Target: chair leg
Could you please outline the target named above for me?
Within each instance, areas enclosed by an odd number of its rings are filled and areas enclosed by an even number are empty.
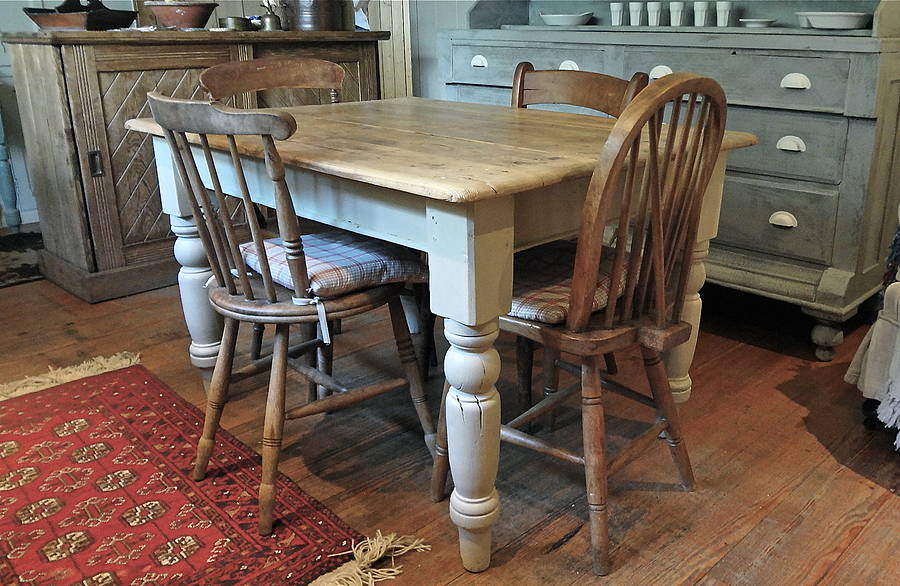
[[[312,340],[316,338],[317,330],[316,323],[302,323],[299,327],[302,341]],[[307,404],[318,399],[317,389],[317,385],[310,380],[304,378],[304,383],[306,390]],[[312,367],[316,367],[316,353],[310,351],[299,360],[307,366]]]
[[[617,374],[618,370],[616,358],[614,353],[610,352],[603,355],[606,366],[606,370],[608,374],[612,375]]]
[[[607,469],[605,454],[606,446],[604,412],[601,377],[598,357],[592,357],[587,359],[582,367],[582,419],[587,497],[591,535],[593,566],[593,572],[598,575],[607,575],[610,569],[609,550]]]
[[[317,369],[330,376],[333,374],[333,357],[334,347],[333,343],[334,321],[329,321],[327,326],[332,340],[332,344],[318,346],[316,354],[317,358]],[[324,386],[318,385],[316,389],[316,394],[318,399],[322,399],[331,395],[331,391]],[[317,325],[317,331],[320,338],[322,337],[321,327]]]
[[[262,472],[259,493],[259,512],[258,531],[260,535],[268,535],[272,533],[274,504],[276,493],[275,483],[277,476],[284,427],[287,351],[289,344],[289,324],[277,324],[275,333],[272,364],[267,399],[262,442]]]
[[[198,444],[196,460],[192,476],[194,480],[198,481],[204,479],[215,442],[215,436],[227,398],[232,369],[239,322],[232,318],[225,318],[223,335],[220,347],[208,392],[206,411],[203,430]]]
[[[435,445],[430,495],[433,502],[439,502],[446,497],[446,486],[449,468],[446,415],[446,401],[450,386],[448,381],[445,378],[440,405],[437,435]]]
[[[394,337],[400,359],[405,371],[413,404],[418,415],[425,437],[425,442],[430,453],[434,454],[434,450],[436,431],[427,401],[422,377],[414,347],[410,336],[405,314],[399,297],[395,297],[388,303],[390,312]]]
[[[685,489],[693,492],[695,485],[695,480],[686,446],[683,440],[678,412],[671,393],[667,375],[659,352],[642,346],[642,354],[651,391],[658,410],[658,416],[664,419],[667,423],[666,436],[668,444]]]
[[[532,379],[533,363],[534,345],[533,341],[523,336],[517,336],[516,343],[517,379],[519,406],[518,404],[519,414],[523,413],[532,407]]]
[[[261,356],[261,351],[265,328],[265,324],[259,323],[254,323],[250,350],[250,358],[257,361]]]
[[[559,351],[550,347],[545,345],[543,348],[543,370],[544,392],[545,397],[549,397],[558,391],[559,379],[559,370],[555,362],[561,357]],[[547,425],[550,430],[555,429],[555,413],[552,409],[547,415]]]

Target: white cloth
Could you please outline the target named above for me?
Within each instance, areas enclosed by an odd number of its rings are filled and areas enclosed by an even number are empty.
[[[881,404],[878,410],[878,418],[890,428],[900,428],[900,283],[893,283],[886,289],[884,297],[884,307],[879,313],[877,321],[870,329],[856,353],[844,378],[848,383],[857,385],[864,397],[878,400]],[[900,451],[900,432],[894,444]]]
[[[354,0],[355,27],[366,30],[370,30],[370,27],[366,11],[368,2],[362,2],[359,0]]]

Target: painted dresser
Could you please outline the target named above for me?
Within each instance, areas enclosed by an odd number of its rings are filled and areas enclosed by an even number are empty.
[[[366,100],[379,98],[377,41],[388,38],[390,33],[374,32],[75,32],[9,33],[1,36],[10,55],[24,135],[29,173],[37,202],[45,246],[40,267],[46,277],[85,300],[95,302],[176,283],[180,266],[171,255],[175,238],[184,228],[162,213],[152,146],[145,136],[124,129],[125,120],[148,115],[146,93],[154,90],[179,97],[203,96],[198,86],[199,74],[207,67],[226,61],[278,55],[319,57],[340,63],[347,70],[342,100]],[[314,90],[274,90],[238,97],[239,106],[285,106],[327,102],[327,93]]]
[[[711,282],[794,303],[818,321],[811,332],[818,358],[828,361],[843,338],[841,323],[857,312],[859,305],[880,290],[887,247],[897,227],[897,210],[900,193],[900,2],[881,2],[873,31],[854,31],[841,34],[805,29],[769,29],[762,32],[736,28],[580,27],[575,31],[543,26],[514,26],[498,30],[458,30],[445,32],[441,40],[446,99],[509,105],[512,75],[517,62],[530,61],[539,69],[582,69],[628,78],[634,71],[647,71],[653,79],[675,71],[690,71],[710,76],[722,83],[729,100],[727,129],[752,132],[759,137],[759,145],[736,153],[730,159],[718,234],[705,265]]]

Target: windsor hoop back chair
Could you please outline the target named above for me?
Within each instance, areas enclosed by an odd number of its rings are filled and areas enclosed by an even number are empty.
[[[627,104],[648,84],[649,78],[645,72],[637,72],[628,80],[593,72],[569,70],[535,70],[531,62],[520,62],[514,74],[512,93],[512,108],[524,108],[530,105],[557,104],[577,106],[598,111],[617,118]]]
[[[259,533],[268,535],[272,530],[276,475],[285,420],[336,410],[407,385],[428,443],[432,442],[435,431],[425,397],[421,376],[398,294],[406,281],[420,281],[428,274],[415,252],[367,238],[336,240],[326,234],[302,235],[276,142],[291,137],[297,128],[291,115],[273,110],[239,110],[214,102],[174,99],[152,92],[147,95],[151,110],[173,154],[177,175],[187,191],[201,241],[206,252],[213,276],[207,292],[213,309],[224,316],[224,333],[208,394],[206,415],[193,475],[196,481],[205,477],[230,383],[269,370],[270,374],[262,442],[263,463],[259,499],[260,504]],[[328,343],[328,339],[306,337],[298,344],[289,346],[290,325],[316,324],[360,314],[388,304],[395,340],[406,378],[393,378],[350,390],[327,373],[295,360]],[[269,247],[253,209],[238,142],[259,141],[273,192],[282,256],[269,259]],[[253,360],[239,371],[232,371],[239,323],[276,325],[272,354]],[[286,369],[289,364],[302,376],[336,394],[323,398],[308,392],[306,404],[285,412]],[[389,269],[373,276],[359,270],[359,279],[334,274],[341,259],[347,259],[355,270],[361,257],[376,257],[380,267]],[[231,200],[243,207],[251,242],[240,243],[241,231],[232,218]],[[234,176],[239,193],[236,199],[223,193],[221,177]],[[213,149],[230,154],[228,172],[218,169]],[[212,189],[207,189],[191,147],[199,150]],[[337,247],[341,247],[338,258],[327,255]],[[251,270],[250,253],[255,251],[255,268]]]
[[[551,249],[553,264],[570,260],[571,276],[562,282],[552,274],[542,288],[531,274],[528,292],[515,285],[512,314],[500,319],[503,328],[554,350],[576,356],[580,364],[556,363],[580,376],[582,385],[554,393],[500,428],[502,440],[585,466],[594,572],[604,576],[610,570],[607,504],[607,475],[614,473],[664,432],[685,488],[693,489],[694,478],[660,353],[686,341],[690,335],[690,325],[680,320],[703,196],[715,166],[725,129],[725,95],[714,80],[686,73],[668,75],[640,92],[622,112],[599,156],[586,196],[578,240],[567,253],[562,244]],[[606,459],[603,398],[606,389],[656,409],[656,422],[611,460]],[[521,430],[530,422],[556,407],[581,388],[584,456],[568,452]],[[639,346],[651,396],[627,387],[605,376],[600,359],[605,353]],[[443,492],[447,470],[440,429],[432,488]],[[612,246],[604,246],[604,234],[611,221],[617,227]],[[566,289],[563,302],[553,294]]]

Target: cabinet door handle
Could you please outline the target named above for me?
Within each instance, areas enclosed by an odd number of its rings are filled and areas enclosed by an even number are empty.
[[[558,67],[558,70],[570,70],[579,71],[580,69],[578,65],[575,61],[571,60],[563,60]]]
[[[104,176],[104,168],[102,156],[99,150],[92,150],[87,152],[87,156],[89,171],[92,177]]]
[[[811,88],[811,81],[807,75],[800,73],[789,73],[783,77],[780,83],[780,87],[786,89],[792,89],[805,90]]]
[[[792,213],[785,211],[775,211],[769,218],[769,223],[776,227],[786,229],[792,229],[798,227],[798,220]]]
[[[673,73],[673,71],[670,67],[663,65],[657,65],[650,70],[649,74],[649,78],[652,80],[658,79],[665,76]]]
[[[791,135],[787,135],[782,137],[777,141],[776,146],[779,150],[794,152],[806,152],[807,147],[804,141],[799,137]]]
[[[472,57],[470,64],[474,68],[484,68],[488,67],[488,62],[486,58],[482,55],[476,55]]]

